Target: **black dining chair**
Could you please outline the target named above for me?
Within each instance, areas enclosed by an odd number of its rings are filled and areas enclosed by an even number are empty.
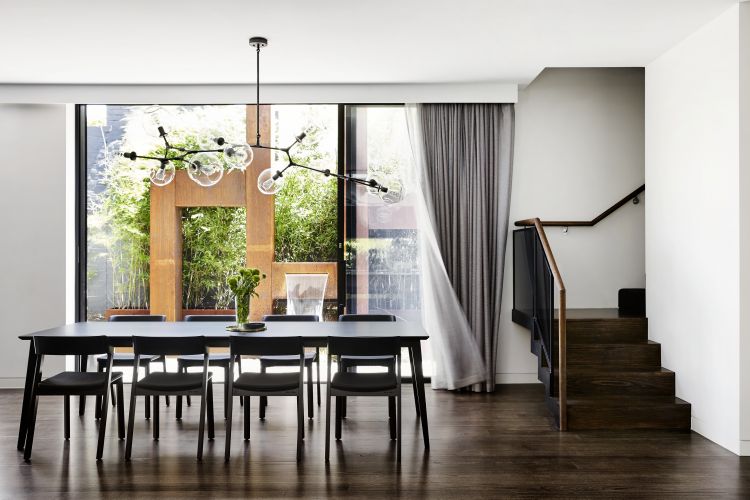
[[[395,371],[394,360],[393,356],[342,356],[337,360],[340,364],[342,371],[356,371],[356,367],[361,366],[368,366],[383,367],[392,373]],[[339,316],[339,322],[393,322],[397,321],[396,316],[391,314],[343,314]],[[345,397],[340,400],[342,407],[341,409],[342,417],[346,418],[347,402]],[[388,402],[389,406],[389,414],[393,414],[393,406],[395,402],[394,398],[389,398]],[[395,423],[392,422],[391,427],[395,431]]]
[[[348,396],[375,396],[396,397],[396,415],[389,415],[390,419],[396,421],[396,433],[391,432],[391,439],[397,439],[397,461],[401,461],[401,376],[400,361],[401,351],[399,338],[365,337],[328,337],[327,370],[326,433],[325,462],[329,463],[330,447],[330,433],[331,397],[336,397],[336,439],[340,441],[342,430],[342,398]],[[393,357],[397,372],[365,373],[349,372],[339,369],[331,378],[331,369],[333,356],[388,356]]]
[[[155,337],[133,336],[134,357],[133,366],[136,374],[141,356],[147,357],[157,355],[180,355],[203,354],[203,373],[181,373],[157,372],[149,374],[139,381],[136,375],[132,382],[125,459],[130,460],[131,454],[135,411],[137,396],[142,395],[154,398],[154,416],[152,424],[154,441],[159,439],[159,396],[164,395],[201,395],[201,404],[199,426],[199,436],[197,458],[202,459],[206,413],[208,420],[208,439],[212,440],[214,436],[212,377],[208,369],[208,349],[205,338],[201,336],[173,337]]]
[[[317,384],[317,395],[318,407],[321,403],[321,392],[319,358],[319,348],[315,347],[315,352],[305,352],[305,366],[307,371],[308,407],[308,418],[313,419],[313,387],[312,366],[314,362],[316,366]],[[261,372],[265,373],[268,368],[277,367],[296,366],[298,360],[293,356],[269,356],[260,357],[260,362]],[[321,319],[316,315],[266,315],[262,318],[264,322],[317,322]],[[266,397],[261,397],[259,408],[259,418],[264,420],[267,401]]]
[[[37,414],[38,400],[39,396],[62,396],[64,403],[64,437],[67,441],[70,437],[70,396],[96,395],[103,399],[100,420],[96,459],[101,461],[107,420],[108,401],[110,386],[116,386],[117,394],[118,435],[120,439],[124,438],[123,382],[121,373],[112,372],[113,349],[109,345],[106,336],[93,336],[91,337],[33,337],[34,349],[37,355],[34,380],[32,384],[29,413],[29,423],[26,444],[24,451],[24,458],[27,462],[31,457]],[[63,356],[68,355],[98,355],[103,353],[107,361],[107,369],[105,373],[70,371],[62,372],[42,380],[42,368],[45,355]]]
[[[133,315],[113,315],[109,317],[108,321],[113,322],[165,322],[167,317],[163,315],[141,314],[135,314]],[[144,369],[147,376],[150,372],[150,365],[153,363],[162,363],[163,372],[167,371],[165,356],[153,356],[149,357],[142,357],[139,366]],[[115,353],[113,356],[113,366],[118,367],[133,367],[133,353]],[[99,356],[97,359],[97,372],[104,372],[106,368],[106,356]],[[150,403],[148,398],[145,399],[145,419],[150,419]],[[100,398],[97,398],[97,402],[95,412],[95,418],[99,418],[100,406]],[[171,405],[168,396],[165,400],[167,406]],[[135,371],[133,377],[138,377]]]
[[[234,395],[244,399],[244,440],[250,440],[250,396],[297,396],[297,461],[302,459],[302,442],[304,438],[303,382],[305,363],[305,354],[302,339],[298,337],[284,338],[262,337],[249,337],[231,336],[230,341],[231,367],[233,368],[234,360],[244,355],[253,356],[283,356],[297,359],[298,372],[274,373],[243,373],[235,380],[229,379],[230,395],[226,428],[225,461],[229,461],[231,444],[232,411]]]
[[[218,367],[224,370],[225,389],[224,394],[224,418],[227,419],[227,408],[229,397],[228,386],[226,382],[229,378],[230,368],[230,353],[211,353],[209,356],[209,367]],[[219,322],[233,324],[237,323],[235,315],[186,315],[183,319],[187,322]],[[190,367],[202,367],[203,363],[203,357],[201,353],[194,355],[185,355],[177,357],[177,371],[186,373]],[[182,396],[177,396],[176,409],[176,419],[182,419]],[[191,406],[191,400],[190,396],[186,396],[187,406]],[[242,368],[241,359],[238,359],[239,372],[242,373]]]

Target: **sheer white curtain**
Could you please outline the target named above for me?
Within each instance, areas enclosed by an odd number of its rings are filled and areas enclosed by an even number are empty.
[[[431,384],[432,388],[453,390],[485,382],[486,374],[484,359],[446,271],[437,240],[429,189],[425,187],[426,159],[416,105],[406,105],[406,115],[414,162],[413,172],[404,180],[407,190],[413,195],[418,227],[418,238],[421,284],[421,305],[422,325],[430,337],[435,368]]]

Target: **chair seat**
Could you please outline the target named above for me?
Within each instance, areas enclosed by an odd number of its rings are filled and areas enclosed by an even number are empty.
[[[185,366],[203,366],[204,357],[201,353],[195,355],[182,355],[177,357],[178,365]],[[231,359],[230,354],[218,353],[220,354],[209,354],[209,365],[228,366]]]
[[[61,394],[100,393],[104,391],[107,379],[107,373],[91,372],[62,372],[40,382],[38,387],[40,394],[45,394],[50,395]],[[120,381],[122,378],[122,373],[118,372],[112,372],[112,382]]]
[[[356,366],[381,366],[388,367],[395,366],[395,357],[386,355],[380,356],[363,356],[341,355],[341,362],[343,367]]]
[[[138,381],[138,389],[144,389],[152,391],[160,391],[165,393],[198,390],[202,389],[203,377],[203,373],[182,373],[156,372],[148,375]],[[212,378],[209,373],[209,380]]]
[[[233,384],[233,388],[249,391],[257,391],[266,392],[291,390],[299,387],[299,373],[251,373],[243,373]]]
[[[134,359],[134,354],[130,353],[113,353],[113,366],[132,366]],[[139,361],[139,366],[145,366],[153,362],[161,361],[163,356],[159,355],[142,355]],[[106,365],[107,361],[107,355],[101,355],[97,357],[97,363],[101,365]]]
[[[333,377],[331,381],[331,388],[339,390],[357,392],[375,392],[391,390],[396,388],[397,384],[397,378],[395,374],[389,373],[363,373],[337,372]]]
[[[299,366],[299,356],[293,355],[274,355],[272,356],[261,356],[260,359],[261,365],[270,366]],[[305,353],[305,359],[304,363],[306,367],[314,361],[317,361],[316,353]]]

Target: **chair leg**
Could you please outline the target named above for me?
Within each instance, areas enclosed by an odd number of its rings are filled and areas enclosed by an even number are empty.
[[[341,396],[341,414],[342,418],[346,418],[347,416],[347,397],[343,396],[342,398]],[[345,367],[344,366],[343,371],[349,371],[349,367]]]
[[[80,372],[86,372],[87,370],[88,359],[88,355],[80,355]],[[86,400],[86,396],[79,396],[79,416],[83,416],[85,412]]]
[[[124,408],[125,406],[123,392],[123,384],[121,380],[117,384],[117,408],[118,430],[118,438],[121,440],[125,438],[125,427]]]
[[[232,413],[233,409],[233,397],[230,395],[227,407],[227,413],[225,421],[225,462],[229,462],[230,457],[231,439],[232,423],[233,417]]]
[[[132,445],[134,422],[137,398],[136,399],[135,383],[131,387],[131,393],[129,411],[127,434],[126,441],[125,460],[129,461],[131,457]]]
[[[110,393],[111,403],[113,408],[117,405],[117,401],[115,392],[115,388],[116,387],[112,386],[110,388]]]
[[[214,416],[213,393],[213,383],[209,382],[207,390],[207,407],[208,429],[208,440],[213,440],[215,436],[214,433]]]
[[[298,462],[302,460],[302,450],[304,435],[303,436],[304,428],[304,411],[302,398],[302,394],[298,392],[296,399],[297,399],[297,418],[298,422],[297,437],[297,447],[296,458]]]
[[[101,462],[103,454],[104,441],[106,433],[106,429],[108,417],[109,403],[109,388],[105,386],[103,393],[103,400],[101,406],[101,418],[99,424],[99,432],[97,448],[96,460]]]
[[[325,463],[329,463],[330,447],[330,426],[331,404],[330,385],[329,385],[326,396],[326,431],[325,454]]]
[[[308,410],[308,418],[313,420],[314,414],[314,399],[313,388],[312,367],[311,363],[307,368],[307,373],[308,377],[307,386]]]
[[[260,402],[259,417],[262,421],[265,417],[265,408],[268,404],[268,401],[266,396],[260,396],[259,400]],[[260,373],[266,373],[266,366],[261,362]]]
[[[31,409],[29,415],[28,429],[24,451],[24,460],[28,462],[30,460],[33,444],[38,404],[38,396],[33,393],[30,403]]]
[[[186,397],[186,403],[189,408],[191,405],[191,397],[192,396],[188,395]],[[184,373],[188,373],[188,367],[184,365],[182,370]]]
[[[390,439],[392,440],[396,439],[396,431],[397,433],[396,424],[396,404],[395,397],[389,395],[388,400],[388,405],[389,427]]]
[[[245,441],[250,439],[250,396],[242,396],[242,399],[244,399],[244,408],[243,431],[243,436]]]
[[[401,462],[402,436],[402,398],[399,390],[399,395],[396,397],[397,401],[397,462]]]
[[[224,419],[226,420],[228,417],[230,395],[229,394],[229,381],[228,377],[230,376],[229,371],[229,367],[227,364],[224,368],[224,376],[225,374],[224,381]]]
[[[237,357],[237,361],[238,369],[240,376],[242,373],[242,357],[238,355]],[[240,406],[244,406],[244,398],[239,396]],[[233,373],[232,376],[234,375]]]
[[[318,406],[321,406],[321,392],[320,369],[320,348],[316,347],[316,371],[317,393],[317,402]]]
[[[95,398],[95,420],[99,420],[101,416],[101,410],[102,396],[98,394]],[[104,367],[97,358],[97,372],[101,374],[104,370]]]
[[[343,399],[340,395],[336,397],[335,414],[335,439],[340,441],[342,432],[342,421],[343,419],[341,414]]]
[[[167,373],[166,357],[165,355],[162,359],[163,371],[163,372]],[[166,407],[170,407],[170,399],[169,395],[165,395],[165,403]]]
[[[176,396],[176,405],[175,414],[176,420],[181,420],[182,418],[182,397],[183,396],[180,395]]]
[[[207,394],[208,393],[204,392],[201,398],[199,426],[198,446],[197,457],[198,461],[202,460],[204,440],[204,436],[205,424],[206,412]]]
[[[151,419],[150,418],[151,411],[150,396],[146,395],[145,398],[145,419],[147,420]],[[147,377],[150,373],[150,369],[148,364],[146,365],[145,366],[145,374]]]
[[[159,439],[159,426],[160,428],[159,421],[160,417],[159,404],[159,396],[154,394],[153,399],[153,420],[152,424],[153,436],[154,441]]]
[[[64,399],[64,411],[63,409],[64,417],[64,439],[69,441],[70,435],[70,396],[65,394]]]

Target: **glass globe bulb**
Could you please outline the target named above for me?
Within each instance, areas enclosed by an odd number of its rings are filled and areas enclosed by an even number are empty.
[[[173,162],[166,162],[168,163],[158,165],[154,167],[150,170],[150,178],[153,184],[159,186],[164,186],[170,183],[174,179],[175,173],[175,168]]]
[[[258,188],[261,193],[268,195],[277,193],[283,185],[283,177],[280,176],[276,179],[273,178],[278,172],[269,167],[261,172],[258,177]]]
[[[186,162],[188,176],[196,183],[204,187],[208,187],[213,186],[219,182],[223,176],[224,170],[222,165],[219,161],[216,153],[198,153]]]
[[[250,165],[253,160],[254,154],[252,147],[247,144],[230,144],[225,147],[223,151],[227,162],[231,169],[237,169],[243,171]]]
[[[387,204],[394,204],[402,201],[405,193],[404,192],[403,184],[397,180],[392,180],[387,187],[387,191],[380,191],[376,194]]]
[[[159,137],[158,127],[163,126],[168,134],[172,131],[177,121],[174,108],[157,105],[152,105],[142,108],[139,120],[143,130],[149,137]]]

